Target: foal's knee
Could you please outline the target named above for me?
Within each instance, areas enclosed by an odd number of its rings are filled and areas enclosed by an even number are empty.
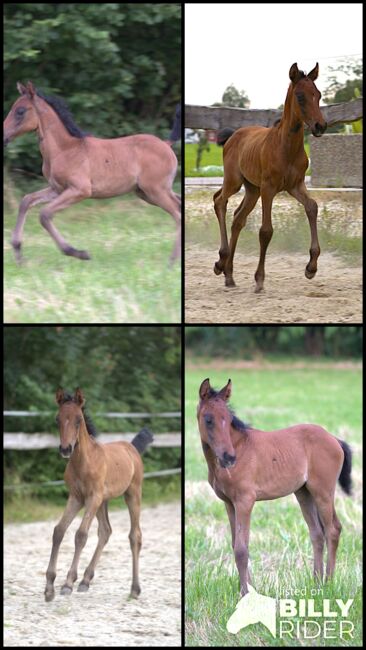
[[[51,215],[49,213],[46,208],[45,208],[40,211],[40,222],[43,227],[47,229],[50,218]]]
[[[242,545],[234,545],[234,552],[236,563],[241,565],[243,564],[247,564],[248,562],[248,549],[246,545],[244,544],[240,544]]]

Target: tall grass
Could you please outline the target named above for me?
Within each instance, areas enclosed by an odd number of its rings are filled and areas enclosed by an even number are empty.
[[[230,370],[233,386],[232,403],[239,417],[259,428],[270,430],[305,421],[321,424],[332,433],[348,441],[353,449],[353,469],[354,495],[350,499],[337,487],[336,509],[343,526],[334,581],[324,585],[323,591],[314,597],[316,607],[322,607],[324,599],[355,599],[348,618],[355,624],[354,639],[339,639],[339,629],[334,638],[325,638],[324,633],[312,640],[303,638],[303,619],[298,618],[301,631],[300,638],[276,638],[261,624],[251,625],[234,636],[226,631],[226,624],[239,599],[239,581],[232,550],[230,530],[225,507],[207,484],[207,468],[202,452],[195,417],[198,387],[203,379],[209,375],[213,387],[222,387],[228,380],[228,370],[211,371],[200,362],[200,368],[188,369],[186,377],[186,529],[185,535],[186,567],[185,597],[186,607],[186,646],[267,646],[287,645],[293,647],[304,645],[327,646],[356,646],[362,644],[361,633],[362,608],[361,593],[361,374],[358,369],[307,368],[290,370],[286,368]],[[251,570],[257,592],[279,598],[281,589],[299,589],[309,597],[314,586],[312,575],[312,549],[307,528],[294,495],[282,499],[256,503],[252,513],[250,548]],[[323,625],[323,616],[316,621]]]
[[[4,319],[6,323],[94,323],[122,323],[126,322],[161,323],[181,322],[181,271],[179,262],[170,270],[168,263],[175,239],[175,224],[169,214],[129,196],[105,201],[85,201],[55,215],[55,225],[74,248],[87,249],[93,258],[89,261],[83,261],[62,255],[48,234],[39,223],[39,205],[30,212],[26,222],[23,247],[24,263],[20,267],[15,263],[10,244],[11,231],[15,226],[16,214],[11,206],[5,214],[4,293]]]

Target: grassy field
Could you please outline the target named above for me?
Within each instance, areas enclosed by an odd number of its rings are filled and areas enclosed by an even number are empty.
[[[186,374],[186,436],[185,440],[186,518],[185,546],[186,554],[185,600],[186,606],[186,645],[191,646],[325,646],[362,646],[360,626],[362,618],[361,589],[362,578],[361,565],[361,371],[356,368],[335,368],[326,364],[318,369],[309,364],[292,370],[290,358],[286,365],[270,368],[232,369],[229,362],[218,363],[216,372],[203,361],[189,362]],[[325,597],[334,603],[336,598],[354,599],[348,618],[355,626],[353,640],[340,640],[337,626],[334,638],[325,638],[322,631],[315,639],[293,638],[274,639],[269,631],[261,624],[251,625],[234,636],[226,631],[226,624],[239,599],[239,581],[232,550],[229,525],[224,504],[217,499],[207,483],[207,468],[202,451],[196,421],[196,409],[199,384],[206,377],[210,377],[211,385],[220,389],[231,377],[233,384],[232,404],[238,416],[258,428],[270,430],[301,422],[316,422],[351,444],[353,451],[353,472],[354,494],[352,498],[345,496],[338,486],[336,494],[336,509],[343,526],[335,577],[315,599],[315,605],[321,607]],[[279,589],[302,589],[308,598],[314,585],[311,575],[312,551],[308,531],[295,497],[291,495],[281,499],[256,503],[252,514],[250,549],[250,560],[255,589],[262,594],[276,598]],[[323,617],[315,619],[322,625]]]
[[[16,212],[10,209],[5,212],[4,293],[4,322],[9,323],[126,323],[164,323],[181,322],[181,271],[179,262],[170,270],[168,263],[175,239],[175,224],[171,216],[160,209],[150,206],[133,196],[129,195],[121,198],[99,201],[88,200],[57,214],[55,224],[67,241],[76,248],[88,250],[92,257],[91,261],[83,261],[62,255],[49,235],[39,223],[39,205],[30,211],[25,227],[23,253],[25,262],[20,266],[16,265],[10,243],[11,233],[16,221]]]
[[[205,170],[201,169],[198,171],[196,170],[197,144],[185,144],[185,177],[189,176],[198,177],[210,177],[208,176],[216,177],[223,176],[223,168],[222,147],[214,143],[209,143],[209,151],[204,151],[201,160],[201,168],[212,166],[213,170]],[[309,158],[309,145],[305,142],[305,150]],[[308,168],[306,175],[309,175],[311,170]]]

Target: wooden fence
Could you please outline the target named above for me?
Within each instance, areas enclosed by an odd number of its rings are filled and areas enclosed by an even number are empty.
[[[185,128],[200,129],[210,129],[217,130],[225,127],[236,128],[247,126],[259,125],[269,127],[273,125],[276,120],[280,118],[282,114],[282,110],[274,109],[245,109],[225,107],[212,107],[189,105],[185,105]],[[356,121],[362,118],[363,112],[363,100],[360,98],[346,102],[321,106],[322,113],[329,126]]]

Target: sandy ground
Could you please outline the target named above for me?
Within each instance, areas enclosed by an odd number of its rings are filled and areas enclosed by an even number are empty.
[[[213,265],[218,257],[216,249],[202,250],[202,245],[186,245],[185,262],[185,319],[187,323],[347,323],[362,322],[362,272],[360,267],[348,267],[339,259],[329,253],[323,254],[319,261],[318,275],[310,281],[305,278],[304,270],[309,257],[305,254],[283,254],[272,260],[269,254],[266,265],[265,290],[259,294],[254,293],[254,275],[258,262],[258,257],[237,252],[235,259],[234,276],[237,287],[228,289],[224,285],[224,275],[216,276],[213,272]]]
[[[305,267],[308,262],[309,230],[303,207],[285,193],[278,193],[273,204],[272,213],[274,236],[268,249],[266,259],[264,291],[258,295],[254,293],[254,274],[259,260],[258,231],[262,221],[262,212],[260,200],[249,217],[247,225],[240,238],[234,260],[234,278],[237,288],[225,288],[223,275],[217,276],[213,273],[214,262],[218,259],[219,232],[211,198],[216,187],[185,187],[185,217],[186,235],[185,258],[185,319],[187,323],[349,323],[362,322],[362,280],[361,257],[362,222],[362,192],[314,191],[311,195],[318,203],[318,216],[319,238],[322,251],[318,263],[318,274],[311,280],[306,280],[304,273]],[[233,212],[243,196],[241,192],[229,201],[227,225],[229,235]],[[348,256],[341,253],[348,249]]]
[[[65,535],[59,554],[55,599],[50,603],[44,602],[45,573],[49,559],[54,522],[6,525],[5,529],[4,628],[4,646],[148,646],[181,646],[181,504],[174,503],[143,510],[141,523],[143,543],[140,559],[140,576],[141,594],[138,600],[129,600],[132,568],[132,561],[128,538],[129,526],[129,511],[111,512],[110,517],[113,532],[96,569],[95,576],[87,593],[74,592],[70,597],[59,595],[60,589],[72,560],[75,533],[79,520],[75,520]],[[81,556],[78,574],[81,578],[97,543],[97,523],[93,522],[87,543]]]

